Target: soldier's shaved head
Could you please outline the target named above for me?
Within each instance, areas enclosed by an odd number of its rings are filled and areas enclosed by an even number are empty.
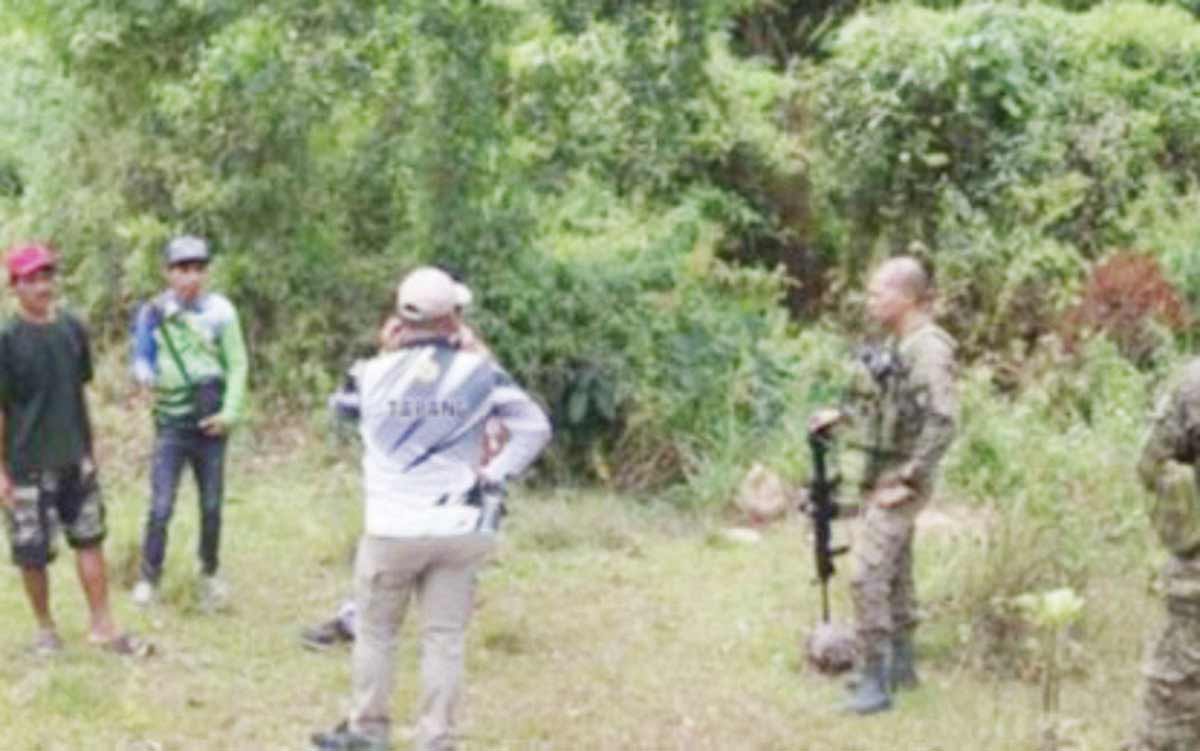
[[[920,262],[911,256],[898,256],[885,261],[876,272],[876,278],[885,284],[900,290],[914,301],[921,303],[927,302],[931,295],[931,284],[929,276]]]
[[[879,266],[872,275],[867,290],[867,312],[870,318],[893,333],[899,333],[906,328],[916,315],[925,315],[924,311],[932,296],[930,279],[920,262],[910,256],[900,256],[889,259]]]

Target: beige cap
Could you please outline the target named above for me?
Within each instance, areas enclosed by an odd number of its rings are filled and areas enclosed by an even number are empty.
[[[404,277],[397,290],[397,311],[402,318],[415,322],[421,322],[446,316],[470,304],[472,297],[470,290],[464,285],[454,280],[450,275],[438,268],[425,266],[417,268]]]

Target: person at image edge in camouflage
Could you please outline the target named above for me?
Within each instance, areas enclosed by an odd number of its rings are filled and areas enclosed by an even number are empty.
[[[1167,622],[1158,639],[1149,650],[1142,669],[1141,705],[1133,739],[1124,747],[1133,751],[1193,751],[1200,748],[1200,500],[1197,496],[1197,459],[1200,452],[1200,358],[1188,363],[1157,406],[1138,467],[1140,480],[1152,494],[1151,519],[1160,539],[1171,555],[1164,571],[1166,588]]]
[[[916,517],[931,498],[938,463],[954,437],[957,414],[955,341],[933,322],[929,309],[932,295],[930,279],[917,260],[900,256],[887,261],[873,274],[868,288],[867,313],[891,338],[875,366],[868,386],[844,410],[821,410],[810,421],[810,430],[824,430],[845,417],[864,422],[870,433],[869,456],[862,484],[861,522],[854,541],[852,591],[861,670],[847,710],[863,714],[890,709],[892,689],[916,686],[912,635],[918,621],[913,575],[913,542]]]

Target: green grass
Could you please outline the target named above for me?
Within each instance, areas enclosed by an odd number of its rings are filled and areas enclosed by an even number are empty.
[[[868,719],[846,718],[835,710],[844,697],[840,681],[819,676],[801,665],[801,642],[818,616],[806,524],[792,520],[767,529],[760,544],[729,543],[718,532],[731,521],[720,512],[693,513],[585,489],[518,495],[497,560],[482,573],[479,611],[470,633],[468,698],[463,726],[469,751],[788,751],[826,749],[842,751],[1003,751],[1035,748],[1039,721],[1037,684],[983,670],[965,619],[954,607],[958,572],[982,556],[981,528],[968,522],[979,508],[938,504],[962,522],[923,532],[918,541],[918,579],[929,598],[930,621],[920,634],[924,687],[899,698],[899,711]],[[33,623],[14,571],[0,589],[0,746],[15,751],[299,751],[311,730],[331,725],[345,710],[349,677],[348,651],[314,654],[298,647],[299,627],[327,616],[348,591],[351,555],[360,521],[356,467],[348,454],[338,458],[300,424],[238,435],[231,457],[223,568],[234,589],[234,610],[205,616],[193,604],[196,497],[187,481],[173,523],[162,605],[144,614],[128,598],[146,499],[146,425],[107,401],[99,410],[103,478],[110,512],[109,556],[119,621],[157,643],[159,655],[144,661],[120,660],[84,646],[85,612],[69,559],[53,567],[53,603],[69,649],[48,662],[25,654]],[[1088,609],[1062,699],[1073,749],[1114,748],[1125,734],[1132,714],[1143,638],[1160,618],[1142,570],[1129,568],[1125,549],[1119,575],[1093,577],[1087,587]],[[403,726],[418,691],[413,622],[403,632],[394,712]],[[845,573],[833,583],[835,613],[849,615]]]

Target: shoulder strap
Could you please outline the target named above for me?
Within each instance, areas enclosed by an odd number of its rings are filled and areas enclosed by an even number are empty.
[[[169,353],[180,372],[186,384],[189,388],[193,387],[193,382],[174,344],[173,339],[169,333],[168,322],[165,311],[160,308],[158,311],[159,315],[159,324],[161,332]],[[159,305],[156,301],[155,305]]]

